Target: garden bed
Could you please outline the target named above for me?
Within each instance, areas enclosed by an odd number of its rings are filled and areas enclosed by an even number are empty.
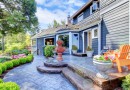
[[[2,78],[3,79],[6,74],[11,70],[21,65],[32,62],[33,60],[33,55],[28,55],[27,57],[23,58],[15,59],[2,63],[0,63],[0,75],[1,73],[0,78]]]

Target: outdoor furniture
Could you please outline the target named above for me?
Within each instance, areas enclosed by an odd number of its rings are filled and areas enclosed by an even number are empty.
[[[122,72],[121,66],[127,66],[130,71],[130,45],[125,45],[123,46],[122,47],[122,48],[120,52],[120,55],[116,54],[115,53],[117,68],[118,66],[118,72]]]

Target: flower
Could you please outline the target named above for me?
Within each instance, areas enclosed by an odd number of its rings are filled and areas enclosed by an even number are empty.
[[[107,56],[104,57],[105,60],[109,60],[109,57]]]

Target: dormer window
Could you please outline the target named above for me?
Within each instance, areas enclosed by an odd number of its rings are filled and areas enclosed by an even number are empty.
[[[77,19],[78,21],[79,22],[83,20],[83,13],[81,13],[78,17]]]
[[[91,14],[96,11],[99,7],[98,1],[96,0],[94,0],[91,6],[90,7],[90,14]]]

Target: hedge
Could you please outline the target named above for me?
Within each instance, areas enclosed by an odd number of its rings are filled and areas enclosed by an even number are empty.
[[[8,69],[10,69],[16,66],[17,66],[27,63],[31,62],[33,59],[33,55],[29,54],[27,57],[18,59],[14,59],[10,61],[7,61],[3,63],[0,63],[0,75]],[[1,89],[0,88],[0,90],[1,90]]]
[[[1,78],[0,81],[0,90],[20,90],[19,84],[18,86],[15,82],[4,82]]]

